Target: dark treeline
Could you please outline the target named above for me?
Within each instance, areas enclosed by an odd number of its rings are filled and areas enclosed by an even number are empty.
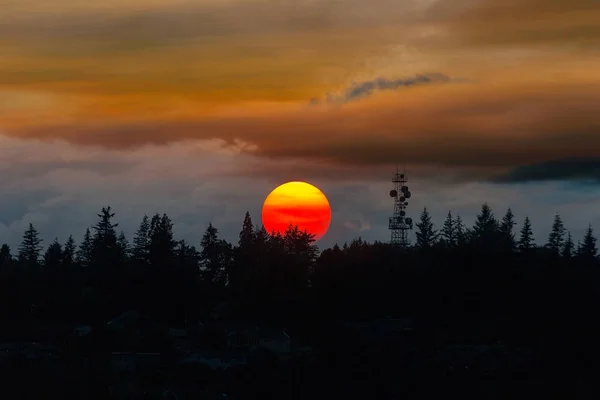
[[[545,243],[535,243],[531,222],[526,217],[517,229],[511,209],[499,220],[487,205],[483,205],[473,227],[465,227],[460,218],[449,213],[445,221],[436,227],[425,209],[416,225],[416,242],[408,248],[399,248],[379,242],[367,243],[360,239],[319,252],[312,235],[291,226],[285,233],[269,235],[264,229],[253,225],[250,215],[246,214],[237,243],[232,244],[220,238],[216,227],[209,225],[197,246],[174,238],[172,220],[165,214],[144,217],[131,241],[120,231],[110,206],[101,210],[95,225],[86,231],[78,246],[72,236],[64,243],[57,241],[44,246],[35,227],[31,224],[14,256],[6,244],[0,249],[0,311],[5,335],[23,335],[31,321],[54,321],[100,324],[126,309],[137,309],[170,326],[184,326],[186,321],[209,317],[226,305],[229,318],[285,326],[315,343],[326,340],[325,328],[338,321],[397,316],[412,318],[426,343],[507,343],[545,348],[567,343],[563,355],[554,351],[547,363],[565,362],[570,357],[580,365],[600,355],[597,342],[600,332],[598,321],[600,267],[594,234],[591,225],[581,243],[574,243],[559,215],[555,216],[552,230]]]

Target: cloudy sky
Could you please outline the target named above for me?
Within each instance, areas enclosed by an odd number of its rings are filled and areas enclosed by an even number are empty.
[[[414,218],[426,206],[439,224],[450,209],[470,224],[482,203],[487,201],[499,217],[510,206],[520,220],[529,214],[539,241],[545,241],[554,213],[559,212],[577,240],[589,222],[600,228],[600,20],[599,0],[106,0],[92,3],[81,0],[0,0],[0,223],[0,240],[16,248],[29,221],[35,225],[47,242],[57,236],[62,242],[71,232],[79,241],[101,207],[111,204],[124,231],[131,236],[144,213],[167,212],[175,222],[176,235],[196,244],[209,221],[218,227],[225,238],[235,241],[246,209],[260,222],[261,203],[273,188],[288,180],[306,180],[322,188],[333,207],[331,231],[319,242],[322,248],[360,235],[369,240],[388,240],[387,219],[394,207],[388,194],[396,164],[406,167],[413,195],[407,212]]]

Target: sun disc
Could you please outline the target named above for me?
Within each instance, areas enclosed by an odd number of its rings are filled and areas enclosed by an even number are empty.
[[[329,228],[331,217],[331,209],[328,199],[320,189],[306,182],[292,181],[281,185],[274,189],[267,197],[264,202],[262,210],[262,217],[263,225],[269,233],[274,231],[283,234],[290,224],[295,225],[302,231],[306,230],[308,232],[315,235],[315,239],[318,240],[324,236]]]

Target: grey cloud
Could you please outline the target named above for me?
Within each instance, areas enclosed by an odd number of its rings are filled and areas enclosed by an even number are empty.
[[[341,94],[327,94],[324,101],[331,104],[341,104],[370,96],[377,91],[395,90],[408,87],[437,83],[464,82],[468,80],[457,78],[451,78],[446,75],[439,73],[427,73],[417,75],[413,77],[396,79],[389,79],[384,77],[380,77],[369,81],[355,82],[348,88],[342,91]],[[314,98],[309,101],[309,105],[316,105],[320,103],[319,99]]]
[[[554,160],[528,165],[517,167],[507,173],[498,176],[492,179],[493,182],[504,183],[518,183],[548,181],[561,181],[565,180],[578,181],[585,181],[589,182],[600,183],[600,158],[573,158]]]

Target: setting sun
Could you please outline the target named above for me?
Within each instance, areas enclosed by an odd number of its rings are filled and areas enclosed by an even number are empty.
[[[289,182],[276,187],[267,197],[263,205],[262,214],[262,220],[265,228],[270,234],[272,231],[284,233],[290,224],[297,225],[300,230],[305,230],[315,235],[315,239],[318,240],[324,236],[329,227],[331,219],[331,208],[328,200],[321,190],[314,186],[304,182]]]

